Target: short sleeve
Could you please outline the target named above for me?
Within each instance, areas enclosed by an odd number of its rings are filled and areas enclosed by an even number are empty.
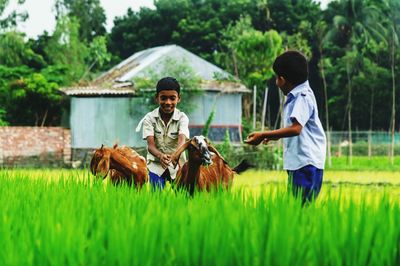
[[[187,140],[188,139],[190,138],[189,127],[188,129],[189,121],[189,120],[186,114],[182,113],[180,120],[179,118],[179,123],[178,134],[182,134],[186,136]]]
[[[144,140],[146,140],[148,136],[154,136],[154,127],[149,116],[146,116],[143,121],[143,134],[142,136]]]
[[[307,95],[301,93],[295,100],[295,102],[291,113],[289,116],[292,121],[295,119],[300,123],[303,128],[310,118],[313,112],[313,107],[310,103],[307,98]]]

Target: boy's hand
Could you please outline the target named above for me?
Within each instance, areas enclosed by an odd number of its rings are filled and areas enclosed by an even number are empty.
[[[249,134],[247,138],[244,142],[247,144],[254,145],[259,145],[265,138],[262,133],[263,132],[253,132]]]
[[[265,138],[262,142],[263,145],[265,145],[269,143],[271,141],[275,141],[280,139],[278,138]]]
[[[168,167],[171,162],[171,156],[167,154],[162,153],[159,158],[160,160],[161,165],[165,170]]]

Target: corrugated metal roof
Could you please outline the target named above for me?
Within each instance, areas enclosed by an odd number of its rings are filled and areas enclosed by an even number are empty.
[[[69,96],[73,96],[94,95],[135,95],[135,90],[132,84],[133,83],[116,83],[116,84],[108,86],[97,86],[93,85],[85,86],[77,86],[61,88],[60,91]]]
[[[75,87],[70,87],[61,89],[61,91],[67,95],[71,96],[86,95],[135,95],[136,92],[133,86],[130,86],[106,88],[98,86],[77,86]],[[200,88],[206,91],[215,91],[223,93],[249,93],[250,91],[243,85],[239,83],[232,82],[226,81],[203,81],[200,86]]]
[[[216,81],[203,81],[201,85],[202,89],[208,91],[219,91],[223,93],[247,93],[251,92],[250,90],[246,88],[243,84],[237,82],[227,81],[220,81],[214,80]]]
[[[62,88],[61,91],[68,95],[81,95],[126,94],[135,95],[135,90],[132,84],[132,80],[136,77],[144,77],[150,70],[156,73],[168,57],[178,61],[185,61],[203,81],[201,86],[204,90],[219,91],[226,93],[241,92],[250,92],[243,84],[238,82],[216,81],[214,77],[216,73],[221,77],[229,79],[234,77],[227,72],[177,45],[166,45],[152,48],[141,51],[134,54],[98,77],[87,86],[76,86],[68,88]]]
[[[159,63],[169,58],[171,58],[179,62],[182,61],[186,61],[187,63],[200,78],[204,80],[214,80],[214,75],[216,72],[219,76],[227,78],[233,78],[233,76],[227,72],[203,59],[196,55],[181,47],[176,45],[167,45],[165,46],[155,47],[138,52],[134,54],[98,77],[94,81],[95,84],[100,84],[106,82],[121,82],[130,81],[136,77],[144,76],[149,69],[157,72],[158,67],[159,68],[163,66]]]

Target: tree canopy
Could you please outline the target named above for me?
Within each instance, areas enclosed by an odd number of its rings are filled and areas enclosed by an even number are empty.
[[[85,84],[101,72],[137,52],[151,47],[172,44],[177,44],[226,70],[237,77],[250,88],[255,85],[259,88],[257,96],[257,109],[262,108],[263,88],[269,86],[269,103],[266,115],[270,127],[275,124],[280,102],[271,67],[275,57],[286,49],[299,49],[309,58],[309,79],[316,96],[323,122],[328,122],[334,130],[363,129],[387,130],[392,125],[399,130],[399,106],[395,99],[399,98],[398,79],[400,72],[398,64],[400,58],[399,37],[400,9],[398,0],[332,0],[324,11],[316,1],[308,0],[297,1],[283,0],[156,0],[153,9],[145,8],[135,11],[128,9],[123,16],[115,18],[113,27],[108,34],[105,29],[105,12],[99,0],[57,0],[55,7],[57,11],[57,26],[54,32],[45,32],[36,38],[27,40],[26,35],[15,30],[15,25],[26,18],[26,14],[15,12],[3,14],[10,1],[0,0],[0,124],[55,125],[60,122],[61,98],[56,96],[58,87],[74,84]],[[30,97],[38,97],[38,102],[50,108],[43,108],[38,105],[29,104]],[[257,112],[258,120],[262,112]]]

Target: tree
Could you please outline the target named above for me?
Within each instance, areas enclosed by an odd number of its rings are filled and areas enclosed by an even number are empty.
[[[57,14],[56,16],[57,20],[62,17],[67,16],[71,18],[74,17],[77,21],[80,26],[79,29],[79,40],[84,42],[89,43],[93,41],[95,37],[100,36],[104,36],[106,32],[105,25],[106,21],[106,17],[104,9],[101,5],[99,0],[57,0],[55,5]]]
[[[320,60],[318,65],[320,72],[322,80],[324,95],[325,117],[325,126],[327,134],[327,152],[328,166],[331,166],[332,162],[331,161],[331,147],[330,130],[329,117],[328,96],[327,83],[326,79],[325,70],[325,64],[324,45],[326,41],[326,36],[328,31],[327,28],[327,24],[323,21],[319,21],[315,26],[316,37],[318,49]]]
[[[58,19],[55,31],[45,48],[45,51],[50,62],[49,63],[54,65],[65,66],[68,70],[66,73],[67,79],[69,83],[79,81],[85,73],[87,67],[85,61],[88,56],[88,49],[84,43],[79,38],[79,22],[74,18],[70,18],[65,16]]]
[[[109,49],[112,53],[121,58],[125,58],[137,51],[152,47],[174,43],[180,45],[194,53],[198,54],[205,59],[214,62],[213,54],[218,48],[218,43],[221,36],[221,31],[231,23],[237,21],[241,15],[250,15],[254,17],[258,15],[257,5],[257,1],[249,0],[206,0],[202,1],[194,0],[179,0],[175,1],[165,0],[159,0],[154,3],[156,9],[141,8],[139,12],[129,10],[125,16],[115,19],[113,28],[110,35]]]
[[[41,66],[45,64],[45,63],[41,55],[36,54],[31,48],[24,40],[24,34],[14,31],[8,31],[0,35],[0,64],[6,66],[12,67],[16,67],[22,65],[37,66]]]
[[[221,46],[219,52],[215,54],[216,61],[231,73],[235,73],[235,76],[240,79],[250,88],[256,85],[261,88],[265,86],[266,81],[273,76],[272,65],[275,59],[282,51],[282,38],[276,31],[272,30],[265,32],[255,30],[252,26],[250,17],[242,17],[236,24],[228,26],[226,30],[222,31],[222,37],[220,41]],[[250,101],[248,98],[244,105],[244,116],[248,119],[250,116]]]
[[[26,12],[18,13],[18,12],[14,10],[12,11],[4,17],[4,12],[9,3],[9,0],[0,0],[0,32],[1,32],[17,25],[18,21],[25,21],[28,17],[27,13]],[[26,1],[24,0],[18,0],[16,4],[21,5]]]
[[[379,12],[376,7],[368,2],[360,0],[343,0],[339,2],[339,7],[345,10],[344,15],[337,15],[333,17],[333,29],[328,33],[331,40],[335,38],[343,43],[345,48],[345,55],[343,58],[346,62],[346,72],[347,88],[348,92],[346,108],[349,134],[349,163],[352,164],[352,93],[352,76],[357,70],[355,67],[354,60],[358,57],[357,52],[363,50],[356,47],[359,45],[361,46],[368,42],[370,38],[382,39],[382,35],[378,32],[381,26],[378,22]]]
[[[390,56],[390,65],[392,81],[392,96],[391,125],[390,129],[391,135],[391,146],[389,155],[390,155],[391,164],[394,165],[394,151],[395,139],[396,117],[396,83],[395,68],[397,61],[396,55],[396,51],[399,46],[399,30],[398,26],[400,22],[400,4],[398,1],[388,0],[384,3],[387,5],[388,22],[388,26],[387,37],[389,46]]]
[[[4,66],[0,68],[0,103],[6,112],[3,115],[4,119],[12,125],[36,126],[53,125],[58,125],[61,118],[61,97],[58,91],[58,84],[53,81],[58,80],[58,76],[62,73],[53,69],[45,69],[40,73],[36,73],[31,69],[24,67],[9,68]]]

